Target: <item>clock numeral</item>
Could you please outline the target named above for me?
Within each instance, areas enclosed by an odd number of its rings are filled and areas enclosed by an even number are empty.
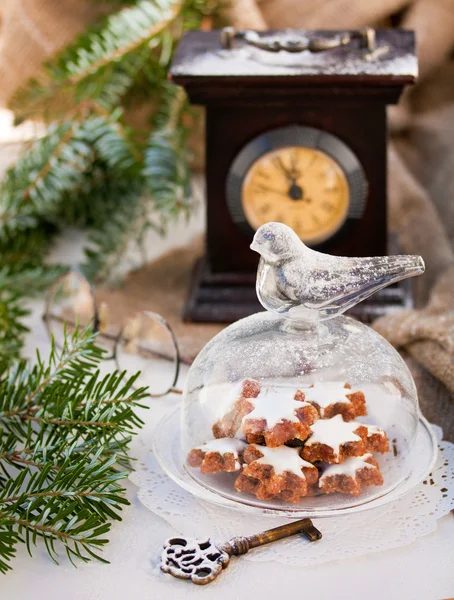
[[[335,208],[330,202],[326,201],[322,201],[321,206],[322,209],[327,212],[333,212]]]
[[[260,214],[265,215],[270,212],[271,206],[270,204],[263,204],[263,205],[259,207],[258,212],[260,212]]]
[[[253,190],[254,193],[260,193],[260,194],[265,193],[269,193],[272,191],[264,185],[258,184],[260,183],[255,183]]]
[[[307,163],[306,169],[308,169],[311,167],[312,167],[319,157],[319,155],[314,153],[311,157],[308,164]]]
[[[340,189],[336,186],[329,186],[331,187],[326,187],[325,186],[324,191],[329,192],[338,192],[339,190]]]
[[[301,234],[301,231],[303,228],[301,221],[299,219],[294,221],[293,220],[292,226],[293,230],[299,235]]]
[[[311,230],[311,228],[310,226],[307,218],[304,218],[301,222],[300,220],[300,225],[298,234],[301,236],[305,234]]]
[[[321,224],[321,222],[319,218],[315,215],[311,215],[312,222],[313,222],[316,227],[320,226]]]
[[[263,194],[264,193],[284,196],[284,197],[288,198],[288,196],[287,191],[285,191],[278,189],[274,187],[269,187],[266,185],[256,182],[254,182],[253,187],[252,189],[253,193]]]
[[[274,217],[275,221],[283,223],[285,222],[284,216],[280,213],[277,213]]]
[[[270,179],[270,175],[264,171],[262,170],[258,170],[257,173],[257,175],[263,178],[268,180]]]

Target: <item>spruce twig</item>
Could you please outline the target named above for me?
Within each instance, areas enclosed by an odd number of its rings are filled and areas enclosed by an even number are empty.
[[[46,362],[38,356],[37,363],[30,371],[25,362],[19,363],[0,383],[0,468],[3,474],[0,480],[0,573],[8,570],[18,544],[24,541],[30,554],[40,539],[53,560],[58,561],[58,546],[63,547],[70,560],[80,559],[84,561],[94,558],[105,561],[99,553],[105,543],[111,520],[120,520],[121,508],[128,504],[120,483],[128,473],[118,468],[119,461],[124,462],[131,437],[143,423],[132,409],[140,406],[147,392],[143,389],[133,390],[137,376],[127,378],[125,373],[114,372],[101,378],[98,367],[103,352],[93,344],[93,335],[87,330],[75,332],[71,337],[66,334],[64,348],[59,354],[53,346]]]
[[[102,377],[98,369],[102,354],[87,331],[68,336],[62,353],[53,348],[47,360],[39,357],[33,369],[19,358],[26,327],[23,297],[43,290],[62,269],[43,265],[53,235],[67,224],[93,228],[86,269],[92,278],[109,277],[132,237],[141,243],[149,227],[163,233],[170,220],[190,211],[185,117],[188,107],[183,93],[167,82],[167,71],[175,45],[185,30],[198,27],[207,7],[203,0],[121,0],[119,11],[86,33],[49,63],[42,78],[27,85],[12,101],[17,122],[36,114],[50,122],[46,135],[30,144],[0,184],[0,572],[9,571],[18,544],[25,543],[29,553],[40,540],[54,561],[62,547],[71,561],[99,558],[112,520],[117,520],[126,501],[120,483],[130,465],[128,451],[131,438],[142,423],[136,412],[146,394],[144,390],[133,390],[135,379],[118,372]],[[131,106],[134,98],[151,102],[155,110],[150,135],[129,128],[122,109]]]

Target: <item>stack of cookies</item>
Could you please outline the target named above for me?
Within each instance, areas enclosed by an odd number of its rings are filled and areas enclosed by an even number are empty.
[[[187,460],[190,467],[199,468],[204,475],[222,472],[239,472],[233,486],[240,492],[253,494],[262,501],[275,498],[294,503],[304,496],[337,492],[358,495],[368,486],[384,484],[379,466],[372,453],[381,453],[389,451],[389,443],[386,433],[378,427],[357,422],[356,417],[367,415],[365,395],[359,390],[353,391],[349,383],[339,382],[322,382],[303,389],[262,385],[259,381],[248,379],[237,384],[233,399],[223,415],[212,427],[214,439],[190,451]]]

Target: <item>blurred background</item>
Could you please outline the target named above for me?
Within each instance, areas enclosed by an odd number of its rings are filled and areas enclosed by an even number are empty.
[[[17,308],[31,294],[42,295],[44,288],[68,265],[78,265],[97,288],[98,299],[110,305],[109,319],[119,327],[125,315],[148,308],[164,315],[175,329],[185,355],[189,360],[221,326],[184,324],[180,316],[194,259],[201,253],[204,222],[203,177],[203,113],[189,106],[184,93],[169,82],[167,75],[173,54],[184,30],[228,26],[260,30],[289,28],[326,29],[354,29],[366,26],[407,28],[416,31],[419,66],[419,82],[405,91],[398,106],[389,108],[389,229],[397,233],[403,252],[423,255],[428,270],[416,283],[415,308],[381,319],[373,325],[405,354],[419,385],[422,404],[428,420],[443,421],[447,435],[454,435],[454,417],[451,403],[454,392],[454,0],[284,0],[190,1],[3,0],[0,9],[0,169],[2,176],[0,203],[0,300],[4,334],[0,344],[1,361],[7,362],[20,355],[23,339]]]

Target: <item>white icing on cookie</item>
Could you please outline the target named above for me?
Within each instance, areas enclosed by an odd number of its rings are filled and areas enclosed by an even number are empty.
[[[241,441],[246,442],[247,440],[246,435],[242,432],[241,428],[242,427],[238,428],[234,435],[234,438]]]
[[[276,474],[281,474],[287,471],[304,478],[302,467],[315,468],[312,464],[302,459],[299,455],[299,449],[283,446],[273,448],[264,446],[259,446],[252,444],[250,447],[255,448],[263,454],[264,456],[253,462],[267,465],[271,465],[274,469]]]
[[[312,434],[306,442],[307,446],[317,443],[324,444],[332,448],[337,457],[341,445],[348,442],[362,441],[358,434],[352,433],[362,424],[356,421],[345,422],[340,414],[329,419],[321,419],[317,421],[310,427]]]
[[[246,443],[238,439],[230,438],[220,438],[218,439],[211,440],[196,448],[202,450],[207,453],[210,452],[218,452],[222,455],[229,453],[234,454],[236,458],[239,452],[243,451],[247,445]]]
[[[195,448],[201,450],[206,453],[213,452],[217,452],[222,455],[230,453],[233,454],[235,465],[235,469],[239,470],[241,468],[241,464],[239,460],[239,453],[243,451],[246,448],[247,444],[239,439],[229,438],[221,438],[217,439],[211,440]]]
[[[242,423],[244,424],[246,420],[254,419],[262,419],[266,420],[268,428],[270,429],[285,419],[292,422],[300,422],[295,412],[302,407],[309,406],[309,403],[300,401],[293,399],[297,390],[293,388],[262,388],[261,392],[253,401],[255,406],[252,412],[243,417]]]
[[[320,478],[320,483],[324,478],[340,475],[347,475],[352,477],[356,476],[358,470],[365,468],[369,468],[376,469],[376,466],[365,461],[373,456],[369,453],[359,457],[352,457],[348,458],[342,463],[328,465],[324,470]]]
[[[352,390],[349,388],[345,388],[345,383],[341,382],[326,382],[322,383],[314,384],[314,386],[304,390],[305,400],[309,402],[318,405],[320,409],[320,416],[323,417],[325,409],[329,405],[337,403],[349,403],[351,402],[347,395],[348,394],[352,394]]]
[[[368,437],[372,435],[377,435],[377,434],[383,437],[385,436],[385,432],[380,428],[378,426],[372,425],[366,425],[366,427],[368,431]]]
[[[216,407],[215,419],[221,419],[232,407],[235,402],[241,397],[243,381],[239,381],[235,383],[227,385],[216,385],[206,386],[200,391],[199,400],[200,404],[208,409]]]

